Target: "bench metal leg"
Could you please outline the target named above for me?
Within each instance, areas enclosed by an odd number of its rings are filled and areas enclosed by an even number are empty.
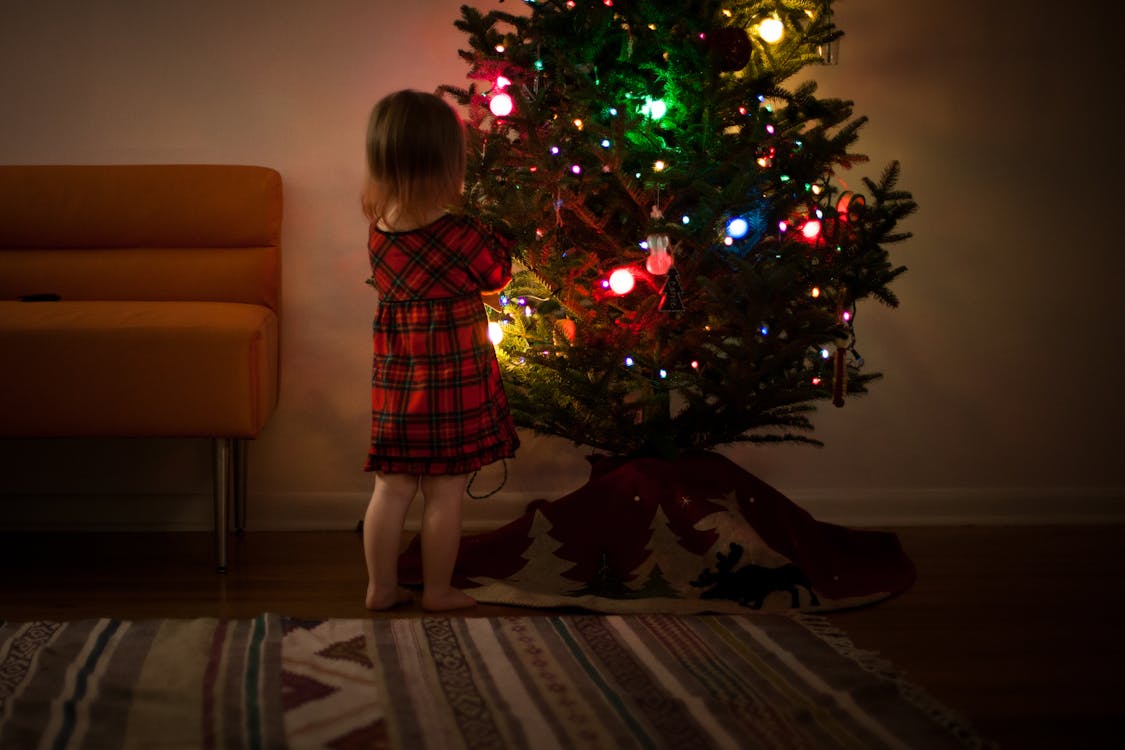
[[[236,533],[240,535],[244,532],[246,524],[247,440],[228,438],[217,438],[213,440],[214,526],[218,572],[225,572],[227,567],[227,544],[229,532],[229,517],[232,497]]]
[[[232,466],[233,440],[228,438],[216,438],[213,442],[214,464],[213,468],[214,526],[218,572],[225,572],[227,567],[228,503],[232,481]]]
[[[242,439],[232,440],[233,456],[233,497],[235,530],[237,534],[241,536],[245,530],[246,526],[247,494],[247,455],[248,441]]]

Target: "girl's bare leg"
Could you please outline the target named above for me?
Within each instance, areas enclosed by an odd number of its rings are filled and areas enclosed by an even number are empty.
[[[422,608],[429,610],[449,610],[475,606],[476,601],[467,594],[452,587],[451,580],[461,538],[462,503],[467,482],[467,475],[435,475],[422,477],[421,484],[424,500],[421,534],[423,573]]]
[[[397,575],[399,549],[405,516],[418,487],[418,477],[404,474],[386,474],[381,472],[376,474],[375,486],[364,517],[363,531],[364,549],[368,575],[368,583],[365,604],[368,609],[377,610],[387,609],[401,603],[412,601],[413,597],[409,591],[398,586]]]

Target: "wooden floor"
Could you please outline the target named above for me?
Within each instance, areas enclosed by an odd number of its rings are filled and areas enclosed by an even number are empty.
[[[901,596],[867,608],[828,616],[860,648],[878,651],[917,684],[965,717],[981,734],[1007,748],[1125,748],[1125,526],[1085,527],[896,528],[919,573],[917,584]],[[0,620],[193,617],[244,618],[266,611],[311,618],[354,618],[370,616],[362,606],[365,577],[360,540],[351,532],[252,533],[232,541],[230,572],[221,576],[213,571],[209,534],[69,535],[0,534]],[[483,604],[467,614],[475,616],[536,612]],[[383,616],[420,616],[416,605]]]

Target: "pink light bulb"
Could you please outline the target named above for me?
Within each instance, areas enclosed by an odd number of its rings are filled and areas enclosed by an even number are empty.
[[[504,117],[511,114],[514,108],[514,104],[511,96],[506,93],[499,93],[491,99],[489,107],[492,114],[498,117]]]

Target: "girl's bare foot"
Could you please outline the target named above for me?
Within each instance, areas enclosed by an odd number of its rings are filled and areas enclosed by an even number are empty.
[[[422,601],[422,609],[432,611],[440,611],[469,608],[476,605],[477,601],[461,590],[451,588],[441,592],[432,592],[428,590],[423,590]]]
[[[381,592],[376,592],[373,587],[369,585],[367,591],[365,603],[367,609],[372,610],[384,610],[389,609],[401,604],[411,603],[414,599],[412,592],[400,586],[388,594]]]

